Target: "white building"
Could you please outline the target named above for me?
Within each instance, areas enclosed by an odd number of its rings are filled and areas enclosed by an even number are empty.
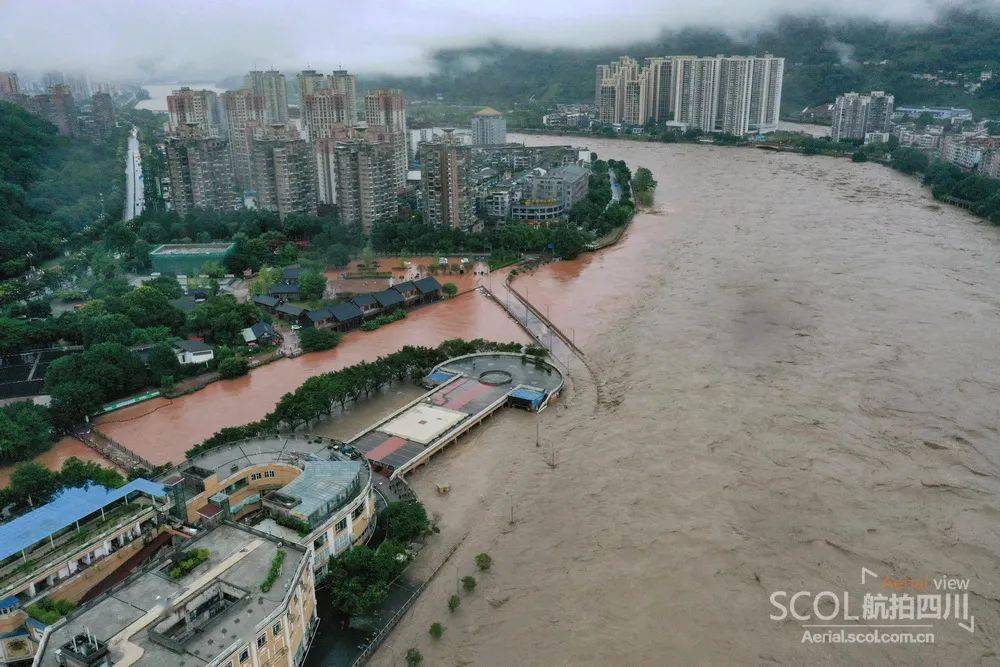
[[[506,125],[505,120],[501,113],[487,106],[475,114],[471,122],[471,131],[473,143],[477,145],[493,145],[506,143]]]
[[[894,96],[880,91],[873,91],[867,95],[851,92],[838,96],[834,106],[833,112],[831,136],[834,141],[847,140],[863,140],[867,132],[887,132],[890,128],[890,123],[894,110]]]

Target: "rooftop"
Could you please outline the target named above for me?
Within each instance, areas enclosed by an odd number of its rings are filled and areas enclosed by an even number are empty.
[[[112,663],[129,662],[131,657],[140,663],[162,667],[177,667],[207,664],[217,656],[255,639],[256,629],[283,601],[308,555],[301,547],[285,544],[264,534],[224,523],[184,546],[209,550],[209,558],[178,581],[166,575],[167,560],[158,561],[141,574],[79,609],[52,632],[40,653],[38,664],[50,667],[58,665],[57,649],[78,634],[87,631],[110,646]],[[279,550],[287,552],[279,576],[268,593],[261,592],[260,586],[270,570],[273,559]],[[204,607],[214,596],[224,602],[214,608],[215,616],[198,618],[198,627],[188,623],[196,607]]]
[[[476,116],[498,116],[502,115],[500,112],[490,107],[486,107],[475,113]]]
[[[312,522],[318,522],[343,505],[358,487],[359,481],[366,466],[359,461],[338,460],[334,461],[306,461],[302,473],[291,482],[277,492],[278,496],[299,501],[291,509],[294,513],[305,517]]]
[[[86,518],[111,504],[123,499],[128,500],[142,494],[156,498],[164,498],[166,493],[162,485],[145,479],[139,478],[117,489],[109,489],[99,485],[65,489],[56,495],[51,502],[0,526],[0,561],[13,555]]]

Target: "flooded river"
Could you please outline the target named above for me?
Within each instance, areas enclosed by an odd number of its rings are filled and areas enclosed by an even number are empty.
[[[180,462],[185,451],[223,427],[243,424],[260,418],[272,409],[282,395],[295,389],[308,377],[393,352],[407,344],[432,346],[450,338],[488,338],[496,340],[526,342],[526,337],[505,314],[478,292],[469,292],[448,301],[424,307],[409,313],[406,319],[383,327],[373,332],[356,331],[346,335],[338,347],[328,352],[307,354],[293,359],[283,359],[256,370],[242,378],[214,383],[195,393],[175,399],[156,399],[112,413],[97,420],[99,430],[155,463]]]
[[[535,447],[535,418],[510,412],[417,472],[410,480],[442,528],[422,558],[428,571],[457,545],[454,555],[376,657],[375,664],[396,664],[408,647],[417,647],[430,664],[522,664],[968,663],[995,660],[1000,639],[999,405],[1000,365],[1000,231],[957,209],[938,205],[917,181],[877,165],[756,150],[589,140],[596,153],[651,168],[657,181],[656,211],[639,215],[620,246],[602,254],[544,267],[514,283],[565,331],[573,329],[598,377],[600,393],[578,367],[573,391],[539,419],[543,447]],[[771,621],[773,591],[849,591],[851,616],[859,613],[864,592],[879,593],[879,580],[860,583],[862,566],[886,578],[960,577],[969,579],[968,612],[977,619],[973,634],[954,619],[933,621],[934,645],[815,645],[802,642],[805,621]],[[453,616],[445,602],[480,550],[490,552],[495,565]],[[448,625],[444,641],[428,639],[427,626],[437,619]],[[563,142],[538,135],[512,138],[534,144]],[[452,485],[445,498],[433,493],[436,482]],[[558,468],[550,466],[546,446],[558,452]],[[824,617],[832,613],[828,599],[818,606]]]

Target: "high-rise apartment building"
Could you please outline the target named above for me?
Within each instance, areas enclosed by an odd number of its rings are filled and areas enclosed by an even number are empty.
[[[232,157],[234,178],[238,189],[245,190],[251,188],[251,148],[253,140],[253,131],[264,124],[265,111],[263,98],[247,89],[223,92],[222,105],[224,110],[230,150]]]
[[[78,124],[77,111],[71,88],[63,83],[52,87],[48,96],[48,118],[57,127],[60,134],[74,136],[78,135]]]
[[[302,70],[296,77],[299,89],[300,101],[304,96],[315,94],[316,91],[329,86],[329,78],[325,75],[314,70]]]
[[[263,210],[274,211],[282,218],[291,213],[315,214],[317,210],[317,192],[316,162],[310,145],[298,137],[297,131],[284,124],[276,124],[254,128],[251,152],[251,181],[256,194],[257,207]]]
[[[289,118],[287,96],[287,87],[285,77],[281,72],[274,70],[263,71],[255,70],[246,74],[244,86],[263,99],[265,120],[266,124],[283,123],[287,122]]]
[[[92,137],[97,140],[106,139],[111,136],[115,126],[115,120],[113,102],[111,95],[106,92],[97,92],[93,94],[91,102],[91,113],[89,119],[89,125]]]
[[[407,131],[405,98],[401,90],[394,89],[380,89],[369,91],[365,97],[365,120],[370,132],[371,130],[390,134],[394,154],[393,181],[396,191],[406,186],[406,176],[408,165],[408,135]]]
[[[0,99],[8,99],[20,93],[18,78],[16,72],[8,72],[0,71]]]
[[[338,143],[335,148],[337,200],[341,222],[348,225],[359,225],[365,233],[370,233],[373,223],[391,218],[398,210],[397,190],[395,174],[396,147],[389,139],[391,135],[387,133],[373,136],[363,136],[353,140]]]
[[[215,210],[232,210],[238,202],[229,150],[228,141],[213,131],[207,131],[197,124],[193,123],[176,128],[165,141],[167,166],[170,177],[171,203],[178,214],[185,215],[196,208]]]
[[[354,125],[357,119],[357,107],[356,76],[344,70],[335,70],[328,76],[330,88],[345,95],[346,99],[347,107],[350,111],[349,116],[349,124]]]
[[[834,104],[831,135],[834,141],[847,140],[863,140],[867,132],[887,132],[894,109],[894,97],[881,91],[873,91],[867,95],[851,92],[838,96]]]
[[[344,125],[328,136],[311,142],[316,162],[317,180],[317,195],[319,203],[328,204],[337,204],[337,196],[336,147],[338,143],[352,139],[354,135],[354,129]]]
[[[356,114],[352,106],[353,102],[349,94],[332,88],[318,89],[314,94],[303,96],[301,110],[303,124],[307,131],[309,139],[313,141],[326,138],[341,131],[343,127],[353,128],[356,123]]]
[[[471,122],[471,131],[473,143],[477,145],[494,145],[506,143],[506,124],[503,115],[495,109],[487,107],[475,113]]]
[[[421,187],[425,221],[431,224],[467,229],[475,225],[475,194],[472,173],[472,148],[461,144],[447,131],[445,137],[437,141],[421,144],[418,151],[421,165]]]
[[[218,97],[214,91],[206,90],[193,90],[188,87],[182,87],[166,97],[171,129],[175,129],[180,127],[193,125],[207,132],[218,129],[221,125],[221,116]]]
[[[595,100],[599,122],[642,125],[649,121],[660,123],[671,121],[706,132],[723,132],[740,135],[753,131],[764,132],[776,129],[781,97],[784,59],[766,54],[762,56],[719,56],[711,57],[677,56],[646,58],[642,67],[635,59],[624,56],[609,65],[601,65],[596,68]]]

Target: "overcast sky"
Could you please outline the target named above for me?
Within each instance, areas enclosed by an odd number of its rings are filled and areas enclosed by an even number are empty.
[[[625,0],[565,0],[558,2],[539,0],[433,0],[424,2],[335,0],[167,0],[0,0],[0,68],[28,73],[45,69],[86,70],[99,77],[132,79],[147,83],[185,81],[204,82],[256,68],[273,66],[290,71],[310,67],[327,70],[338,65],[363,74],[390,72],[415,75],[426,71],[428,53],[441,46],[470,46],[493,40],[520,46],[595,46],[624,45],[656,36],[662,30],[694,25],[711,25],[738,31],[770,20],[785,11],[859,15],[909,21],[930,19],[942,0]],[[1000,0],[984,0],[995,6]]]

